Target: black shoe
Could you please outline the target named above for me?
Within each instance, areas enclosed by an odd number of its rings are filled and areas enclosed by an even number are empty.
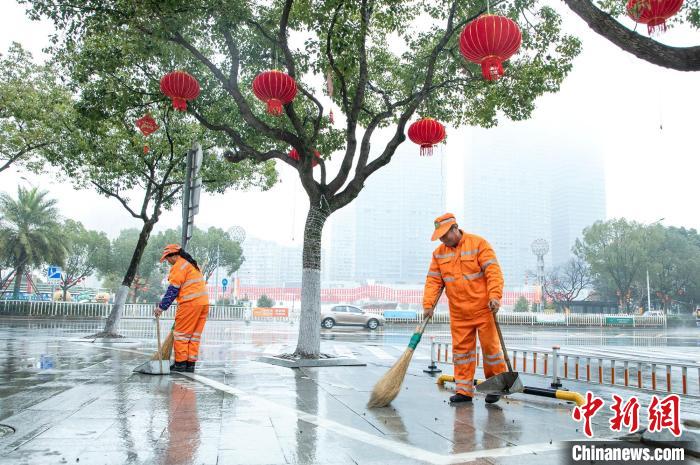
[[[172,365],[170,367],[170,371],[181,372],[185,372],[187,369],[187,362],[177,362],[177,361]]]
[[[195,372],[195,368],[196,362],[192,362],[188,361],[186,363],[186,372],[193,373]]]
[[[472,402],[472,398],[468,396],[458,393],[450,397],[450,403],[455,403]]]
[[[487,394],[485,400],[485,402],[490,404],[498,402],[500,398],[500,396],[495,394]]]

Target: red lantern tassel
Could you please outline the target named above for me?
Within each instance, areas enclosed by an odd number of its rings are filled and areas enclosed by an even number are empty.
[[[425,145],[421,145],[420,152],[420,156],[432,156],[433,154],[433,145],[427,144]]]
[[[143,149],[143,153],[146,154],[148,154],[150,150],[148,146],[149,145],[144,145]]]
[[[173,97],[172,100],[173,104],[173,108],[177,111],[186,111],[187,107],[187,104],[185,99],[177,97]]]
[[[481,63],[482,69],[482,74],[484,78],[491,81],[499,79],[504,73],[501,60],[495,56],[491,56],[483,59]]]
[[[277,99],[271,99],[267,101],[267,112],[268,114],[278,116],[282,114],[283,107],[281,101]]]

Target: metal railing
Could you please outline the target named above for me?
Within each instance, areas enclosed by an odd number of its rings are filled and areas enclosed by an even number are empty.
[[[560,327],[617,327],[622,326],[634,328],[657,327],[666,327],[666,316],[656,316],[648,317],[636,315],[564,314],[515,313],[501,311],[497,315],[498,323],[505,325]],[[85,318],[106,318],[111,310],[111,304],[43,301],[22,301],[0,300],[0,315],[19,316],[52,317]],[[211,320],[237,320],[246,319],[246,315],[250,315],[250,309],[242,306],[211,305],[209,315]],[[146,304],[125,304],[123,318],[151,318],[154,303]],[[392,324],[420,323],[423,319],[422,312],[417,312],[404,318],[386,318],[387,323]],[[435,323],[444,324],[451,322],[449,312],[436,312],[431,320]],[[250,320],[260,321],[267,320],[274,321],[294,319],[294,311],[288,318],[248,316]],[[367,313],[382,315],[383,311],[379,309],[368,309]],[[165,312],[164,318],[168,319],[169,313]]]
[[[636,359],[571,352],[561,352],[559,346],[555,346],[550,350],[529,348],[510,348],[510,360],[514,371],[551,378],[551,386],[557,388],[562,386],[561,380],[567,380],[650,391],[678,394],[696,397],[700,395],[700,363],[680,363],[646,357]],[[438,363],[452,364],[452,342],[437,341],[431,336],[431,365]],[[480,367],[481,357],[481,349],[477,346],[476,364]]]

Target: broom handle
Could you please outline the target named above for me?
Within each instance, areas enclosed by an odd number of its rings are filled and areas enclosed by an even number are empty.
[[[160,367],[160,373],[163,374],[163,363],[161,351],[161,337],[159,321],[159,316],[156,316],[156,329],[157,337],[158,351],[158,355]]]
[[[430,317],[423,319],[423,320],[420,325],[416,328],[416,332],[414,334],[420,335],[421,337],[424,332],[427,326],[427,325],[432,317],[432,314]],[[442,295],[444,288],[445,287],[442,287],[438,296],[432,307],[433,311],[437,305]]]
[[[513,372],[511,364],[502,334],[499,324],[496,317],[496,313],[492,313],[494,321],[498,334],[501,346],[506,362],[509,372]]]

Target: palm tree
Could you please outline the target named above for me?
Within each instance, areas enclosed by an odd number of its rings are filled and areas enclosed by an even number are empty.
[[[0,255],[2,262],[12,267],[15,279],[13,297],[18,297],[23,275],[27,270],[47,264],[62,264],[65,258],[67,248],[60,227],[58,211],[55,206],[57,201],[53,199],[47,199],[48,191],[39,191],[36,187],[29,190],[19,187],[16,201],[6,193],[0,194]]]

